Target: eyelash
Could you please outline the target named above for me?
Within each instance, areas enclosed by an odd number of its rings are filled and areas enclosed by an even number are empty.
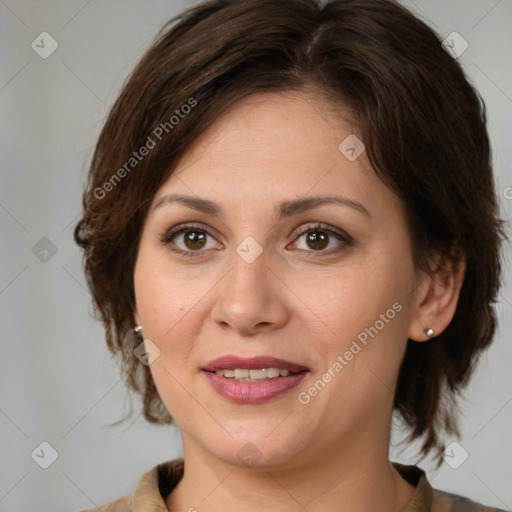
[[[296,235],[294,241],[310,231],[320,231],[329,235],[348,246],[352,246],[354,241],[350,235],[342,231],[336,231],[321,223],[308,225]],[[178,235],[185,233],[189,231],[194,231],[203,233],[214,238],[210,233],[207,226],[203,224],[188,224],[175,226],[163,234],[160,240],[161,244],[166,246],[170,244],[172,239]],[[174,248],[170,248],[171,251],[187,257],[198,257],[205,251],[201,250],[193,251],[186,251]],[[343,247],[328,251],[320,250],[316,251],[312,250],[306,252],[319,253],[323,256],[331,255],[342,251],[345,248]]]

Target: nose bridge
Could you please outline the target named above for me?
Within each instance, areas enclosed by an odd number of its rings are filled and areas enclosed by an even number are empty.
[[[231,256],[230,269],[220,287],[216,302],[212,314],[215,321],[224,326],[228,325],[235,330],[249,332],[264,325],[277,325],[282,323],[286,316],[286,307],[282,300],[282,295],[276,287],[276,280],[269,268],[269,256],[255,239],[247,237],[236,247]]]
[[[233,301],[248,305],[248,300],[244,300],[244,297],[251,300],[254,306],[258,303],[264,301],[268,291],[269,282],[267,273],[269,272],[268,266],[268,254],[255,240],[248,237],[241,242],[236,248],[231,259],[231,270],[227,277],[223,295]]]

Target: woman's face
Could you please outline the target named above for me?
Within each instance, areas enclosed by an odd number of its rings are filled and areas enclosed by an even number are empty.
[[[409,236],[402,207],[394,193],[383,184],[369,166],[364,152],[356,159],[351,128],[314,96],[290,92],[253,95],[237,103],[210,128],[186,154],[171,177],[159,188],[145,221],[135,269],[136,321],[142,325],[144,334],[161,352],[150,366],[160,397],[182,430],[186,450],[193,447],[228,462],[280,466],[328,457],[342,448],[366,453],[370,448],[386,450],[393,392],[418,300]],[[189,199],[172,200],[175,194]],[[267,368],[265,372],[249,370]]]

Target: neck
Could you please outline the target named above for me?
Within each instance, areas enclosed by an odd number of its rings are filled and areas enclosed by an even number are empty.
[[[296,512],[306,510],[310,512],[340,512],[357,510],[363,512],[397,512],[405,507],[416,489],[404,480],[389,462],[387,449],[378,449],[383,443],[375,444],[347,443],[343,446],[335,447],[331,445],[325,450],[302,454],[300,459],[290,463],[285,467],[268,468],[246,467],[228,463],[199,448],[192,440],[184,436],[185,473],[183,479],[165,501],[169,512],[192,512],[206,508],[211,512],[222,512],[229,510],[260,511],[264,502],[265,508],[282,512]]]

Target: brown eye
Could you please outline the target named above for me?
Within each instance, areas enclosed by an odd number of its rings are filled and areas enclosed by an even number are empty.
[[[297,248],[310,253],[317,252],[321,255],[327,255],[339,252],[348,246],[353,245],[353,240],[351,236],[344,232],[325,227],[322,224],[306,226],[297,236],[296,241],[305,240],[301,245],[299,242]],[[334,245],[334,248],[329,246]]]
[[[197,231],[185,231],[185,235],[183,240],[188,249],[194,250],[201,249],[206,243],[206,238],[205,233]]]
[[[308,235],[306,239],[308,244],[311,248],[316,250],[323,249],[328,245],[329,239],[328,235],[324,232],[317,230],[311,231],[306,235]]]
[[[192,225],[183,225],[174,227],[165,233],[161,240],[162,244],[167,246],[174,252],[188,256],[198,256],[210,249],[215,247],[216,241],[210,233],[205,229]]]

